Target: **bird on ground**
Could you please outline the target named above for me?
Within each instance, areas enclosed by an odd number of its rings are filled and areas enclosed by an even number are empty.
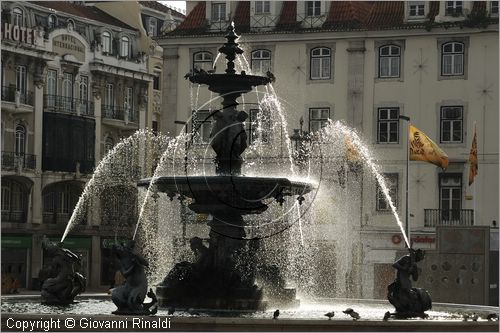
[[[359,314],[352,309],[353,308],[349,308],[345,310],[342,312],[349,315],[354,319],[352,320],[358,320],[360,318]]]
[[[167,314],[169,315],[173,315],[175,312],[175,307],[169,307],[168,310]]]
[[[332,316],[333,318],[335,314],[334,311],[333,311],[326,313],[324,316],[328,317],[328,320],[331,320]]]
[[[474,312],[471,318],[473,319],[471,320],[476,322],[478,320],[479,316],[475,313]]]
[[[279,309],[277,309],[273,314],[273,319],[277,319],[279,317],[280,313]]]
[[[462,317],[462,321],[468,321],[469,317],[469,315],[467,314],[463,314]]]
[[[490,313],[492,314],[488,314],[486,317],[487,320],[490,321],[494,321],[498,320],[498,317],[496,313]]]
[[[390,318],[391,314],[388,310],[384,315],[383,320],[386,321]]]

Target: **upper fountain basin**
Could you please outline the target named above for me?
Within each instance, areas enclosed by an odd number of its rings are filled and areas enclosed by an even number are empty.
[[[213,74],[202,72],[189,76],[189,80],[193,83],[203,84],[208,85],[208,89],[213,92],[223,95],[224,94],[231,93],[240,94],[250,92],[254,86],[258,86],[265,85],[273,81],[270,77],[253,75],[218,73],[220,74],[213,73]]]
[[[310,183],[290,180],[286,178],[258,177],[219,175],[221,176],[178,176],[158,177],[154,182],[158,191],[165,193],[171,198],[180,195],[180,199],[188,198],[192,200],[188,208],[198,213],[210,213],[225,210],[236,210],[240,214],[259,214],[267,209],[268,200],[273,198],[281,204],[286,196],[298,196],[299,203],[303,201],[303,195],[308,193],[315,187]],[[139,180],[138,186],[143,188],[150,185],[152,178]]]

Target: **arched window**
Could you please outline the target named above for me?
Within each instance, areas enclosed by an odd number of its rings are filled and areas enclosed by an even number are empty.
[[[125,36],[124,35],[121,39],[121,43],[120,54],[122,57],[128,57],[129,55],[129,51],[130,45],[129,38]]]
[[[114,141],[113,138],[108,136],[105,140],[105,145],[104,150],[105,154],[106,154],[113,149],[114,145]]]
[[[109,32],[106,31],[102,33],[102,52],[107,53],[111,53],[111,36]]]
[[[261,50],[256,50],[252,52],[251,57],[251,63],[252,73],[256,73],[261,74],[265,73],[270,70],[271,66],[271,52],[268,50],[263,49]]]
[[[207,51],[202,51],[200,52],[194,53],[193,58],[193,69],[200,70],[200,69],[207,70],[211,70],[213,66],[213,58],[212,53],[211,53]]]
[[[2,222],[8,222],[21,223],[26,222],[27,212],[28,189],[21,183],[12,179],[6,178],[2,178],[1,205],[1,214]]]
[[[400,47],[395,45],[387,45],[379,48],[379,78],[385,78],[400,77],[400,58],[401,54]]]
[[[464,75],[464,44],[460,42],[449,42],[442,45],[442,75]]]
[[[51,29],[55,28],[57,24],[57,19],[55,15],[51,14],[48,17],[48,28]]]
[[[324,47],[319,47],[311,50],[311,68],[310,77],[312,80],[319,79],[330,79],[331,65],[331,49]]]
[[[15,151],[16,155],[22,155],[25,153],[26,141],[26,128],[22,125],[17,125],[15,131]]]
[[[62,182],[49,185],[43,190],[43,223],[61,223],[66,224],[71,216],[82,191],[81,187],[75,182]]]
[[[12,13],[13,25],[22,26],[24,26],[24,13],[22,9],[18,7],[14,7],[16,8],[13,8]]]

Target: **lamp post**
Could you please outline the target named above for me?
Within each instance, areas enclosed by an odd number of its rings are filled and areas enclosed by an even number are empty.
[[[290,139],[293,143],[294,150],[293,155],[294,159],[299,167],[299,169],[303,169],[308,161],[309,156],[309,150],[306,145],[310,140],[309,132],[303,131],[303,125],[304,121],[302,116],[299,121],[300,129],[293,129],[293,133],[290,137]]]
[[[405,230],[409,244],[408,245],[410,248],[411,246],[410,230],[409,225],[409,171],[409,157],[410,157],[409,153],[410,149],[409,145],[410,145],[409,139],[410,119],[410,117],[402,115],[399,115],[399,119],[404,120],[407,122],[407,137],[406,142],[407,140],[406,167],[406,200],[405,198],[406,206],[405,229]]]

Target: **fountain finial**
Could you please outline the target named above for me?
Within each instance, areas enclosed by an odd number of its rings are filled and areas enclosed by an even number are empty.
[[[225,37],[227,41],[220,49],[219,47],[219,52],[225,54],[228,61],[226,70],[224,71],[228,74],[235,74],[236,72],[234,68],[235,67],[234,62],[237,54],[242,54],[243,50],[238,46],[239,44],[235,42],[239,37],[234,31],[234,22],[231,22],[227,29],[228,32]]]

